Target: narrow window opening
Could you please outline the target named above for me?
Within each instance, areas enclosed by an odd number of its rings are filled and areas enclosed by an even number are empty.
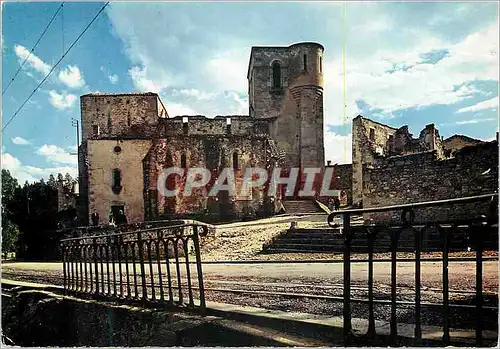
[[[119,194],[122,188],[121,183],[121,171],[118,169],[114,169],[113,172],[112,189],[115,194]]]
[[[234,170],[238,170],[239,168],[238,158],[238,154],[239,153],[235,152],[233,154],[233,168]]]
[[[388,147],[389,151],[391,151],[393,147],[394,142],[394,138],[393,135],[389,135],[388,140]]]
[[[97,125],[92,125],[93,135],[99,135],[99,126]]]
[[[374,141],[375,139],[375,130],[372,128],[370,128],[370,130],[369,137],[371,141]]]
[[[131,119],[130,112],[128,112],[127,119],[127,123],[129,127],[131,124]]]
[[[188,134],[188,119],[187,117],[183,117],[182,122],[183,120],[183,134],[186,135]]]
[[[279,63],[278,62],[274,62],[272,66],[273,76],[273,88],[281,88],[281,67]]]
[[[307,56],[305,53],[303,56],[303,62],[304,70],[307,71]]]
[[[322,72],[322,58],[320,55],[319,60],[320,72]]]
[[[226,118],[226,130],[227,134],[231,134],[231,118]]]
[[[108,109],[107,114],[107,124],[108,130],[110,133],[112,126],[112,124],[110,112]]]
[[[186,156],[187,155],[183,154],[181,156],[181,168],[186,169],[187,167],[187,161]]]

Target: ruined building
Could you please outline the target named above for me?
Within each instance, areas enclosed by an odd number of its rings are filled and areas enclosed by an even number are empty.
[[[353,131],[352,150],[353,154],[352,171],[352,188],[353,204],[367,208],[450,199],[498,192],[498,139],[488,142],[473,139],[465,136],[456,135],[443,140],[433,123],[424,127],[418,138],[413,138],[406,126],[395,128],[358,116],[353,121]],[[433,220],[471,217],[478,212],[486,212],[489,208],[487,203],[482,206],[458,205],[453,208],[455,212],[450,211],[449,207],[426,209],[416,215],[428,221]],[[400,219],[396,216],[384,216],[384,213],[366,215],[371,218],[381,220]],[[395,214],[389,211],[388,215]]]
[[[323,46],[316,43],[300,43],[285,47],[252,47],[248,70],[249,115],[234,115],[209,118],[202,116],[171,116],[156,93],[123,94],[88,94],[81,97],[82,143],[79,149],[79,170],[80,192],[86,203],[86,209],[81,216],[88,221],[91,213],[98,213],[101,223],[107,222],[109,213],[123,210],[130,223],[192,213],[220,215],[252,216],[272,208],[280,198],[267,198],[263,190],[255,190],[244,197],[232,197],[222,194],[215,198],[207,197],[207,188],[194,189],[192,196],[164,197],[157,189],[157,180],[164,168],[175,166],[183,168],[204,167],[215,173],[228,166],[235,169],[237,184],[241,179],[247,167],[258,167],[271,169],[278,165],[285,168],[296,167],[324,167],[323,114]],[[178,179],[166,184],[173,186]]]

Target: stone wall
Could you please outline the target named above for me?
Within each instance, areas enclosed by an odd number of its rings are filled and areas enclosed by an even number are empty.
[[[409,131],[408,126],[403,126],[397,129],[365,118],[359,115],[353,121],[352,143],[353,179],[353,202],[355,206],[359,206],[363,204],[362,200],[363,192],[363,172],[364,164],[369,164],[378,160],[396,156],[421,153],[429,151],[435,151],[438,159],[445,158],[445,153],[443,143],[438,131],[433,123],[426,126],[420,133],[418,138],[413,138]]]
[[[365,165],[363,172],[363,200],[364,208],[385,206],[457,198],[492,193],[498,191],[498,142],[494,141],[471,147],[466,147],[456,153],[455,158],[445,159],[439,159],[437,150],[416,154],[380,159],[369,165]],[[425,221],[474,218],[481,214],[487,213],[489,209],[489,202],[480,204],[467,204],[436,208],[420,209],[416,211],[416,220]],[[380,220],[399,219],[401,211],[384,213],[367,214],[365,218],[371,218]]]
[[[108,221],[108,216],[112,205],[123,205],[129,223],[140,222],[144,220],[143,185],[143,160],[152,145],[152,140],[88,140],[86,156],[90,165],[88,169],[88,182],[89,222],[91,213],[98,212],[101,224]],[[117,168],[121,173],[121,189],[118,193],[113,190],[113,172]]]
[[[268,122],[264,120],[256,120],[247,116],[229,115],[227,116],[217,116],[214,118],[208,118],[204,116],[179,116],[172,118],[164,119],[160,119],[157,134],[159,137],[188,135],[203,135],[224,136],[229,135],[250,136],[269,135]]]
[[[378,153],[382,156],[388,152],[389,148],[389,136],[394,136],[397,130],[389,126],[381,124],[365,118],[358,116],[353,121],[352,144],[352,201],[353,205],[361,205],[363,197],[363,164],[373,162]]]
[[[248,73],[249,89],[249,102],[250,116],[260,119],[266,119],[270,121],[270,137],[275,140],[278,148],[285,154],[284,164],[288,167],[324,167],[323,120],[323,71],[322,67],[323,47],[316,43],[300,43],[286,47],[252,47]],[[273,68],[274,64],[279,64],[279,87],[273,83]]]
[[[168,115],[161,101],[156,93],[143,93],[139,94],[116,94],[112,95],[98,94],[90,94],[81,96],[81,115],[82,137],[83,141],[90,138],[95,139],[115,137],[124,138],[147,138],[152,136],[155,132],[158,121],[158,117],[165,117]]]
[[[351,206],[352,202],[352,164],[346,164],[338,165],[328,166],[326,167],[333,167],[334,171],[333,174],[333,178],[331,189],[336,189],[345,191],[347,196],[346,204]]]
[[[465,136],[461,135],[455,135],[448,138],[443,141],[443,145],[445,153],[445,155],[449,157],[454,156],[456,151],[461,149],[467,146],[476,145],[482,143],[482,141]]]
[[[204,214],[222,215],[226,214],[241,217],[247,215],[253,216],[263,205],[264,195],[263,191],[256,189],[245,196],[240,195],[241,187],[246,169],[250,167],[267,168],[270,164],[269,144],[266,137],[253,136],[249,137],[237,136],[216,137],[209,135],[192,135],[188,137],[178,136],[156,140],[145,160],[146,184],[145,200],[148,220],[164,216],[179,216],[193,214],[206,215]],[[212,172],[212,181],[206,187],[194,188],[190,196],[183,196],[182,192],[173,197],[166,197],[158,191],[158,179],[166,167],[182,167],[181,160],[182,155],[186,158],[186,168],[193,168],[197,167],[206,168]],[[226,167],[233,168],[236,182],[236,196],[232,197],[223,193],[216,197],[207,197],[210,189],[220,172]],[[172,175],[167,181],[167,189],[183,188],[186,176],[181,177]],[[238,166],[235,170],[234,154],[236,154]]]

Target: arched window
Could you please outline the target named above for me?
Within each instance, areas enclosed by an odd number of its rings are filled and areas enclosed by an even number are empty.
[[[183,154],[181,156],[181,168],[185,169],[186,167],[187,169],[187,161],[186,156],[187,155]]]
[[[273,76],[273,88],[281,88],[281,67],[279,63],[278,62],[274,62],[272,66]]]
[[[233,154],[233,168],[234,170],[238,170],[239,169],[238,158],[238,153],[235,151]]]

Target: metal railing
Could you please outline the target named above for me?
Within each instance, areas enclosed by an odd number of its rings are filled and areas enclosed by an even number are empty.
[[[111,234],[88,236],[61,240],[60,246],[63,259],[63,283],[66,293],[88,294],[98,297],[138,301],[149,303],[164,303],[198,309],[203,313],[206,309],[199,237],[207,234],[208,226],[200,224],[182,224],[177,226],[157,227],[126,232],[119,232]],[[190,257],[195,260],[196,269],[192,268]],[[195,303],[194,289],[198,290],[197,298],[199,302]],[[197,281],[198,287],[192,285]]]
[[[328,217],[328,224],[333,227],[339,227],[335,222],[335,216],[342,215],[342,221],[341,227],[344,243],[343,266],[343,333],[345,346],[350,345],[360,338],[354,334],[351,319],[351,262],[352,242],[355,234],[361,235],[368,241],[368,331],[360,337],[375,343],[380,339],[375,329],[374,292],[374,244],[377,238],[385,234],[389,234],[390,240],[391,263],[390,324],[390,345],[398,346],[397,317],[397,262],[398,240],[403,231],[413,233],[414,241],[415,262],[414,337],[416,346],[423,345],[422,339],[421,298],[421,257],[423,236],[431,230],[435,230],[441,238],[442,262],[442,278],[443,286],[442,291],[443,333],[442,342],[444,346],[450,345],[450,309],[448,268],[450,245],[452,238],[458,227],[467,228],[476,254],[475,317],[475,339],[477,347],[483,345],[483,277],[482,273],[483,261],[483,250],[484,232],[498,224],[498,193],[471,197],[374,208],[356,209],[332,212]],[[422,208],[435,207],[445,207],[480,202],[491,201],[486,212],[477,212],[477,218],[465,220],[439,221],[415,224],[415,212]],[[355,215],[389,211],[401,212],[400,221],[380,224],[372,221],[360,229],[355,229],[351,224],[351,216]]]

